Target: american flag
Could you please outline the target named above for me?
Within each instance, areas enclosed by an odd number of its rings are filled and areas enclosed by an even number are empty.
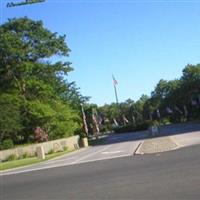
[[[100,132],[99,127],[99,126],[97,118],[97,113],[93,108],[92,114],[92,118],[95,125],[95,127],[98,134]]]
[[[112,76],[113,80],[113,84],[116,85],[118,84],[117,80],[113,77],[115,76]]]
[[[158,118],[162,118],[161,117],[159,109],[156,110],[157,116]]]

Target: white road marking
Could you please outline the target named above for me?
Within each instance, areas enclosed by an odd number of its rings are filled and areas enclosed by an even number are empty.
[[[83,160],[98,153],[100,153],[111,147],[112,146],[108,146],[98,151],[94,152],[82,157],[82,158],[79,159],[71,163],[71,164],[75,164],[81,161],[82,160]]]
[[[121,155],[120,155],[109,157],[100,158],[88,160],[86,161],[81,161],[78,163],[85,163],[98,161],[111,159],[123,157],[133,156],[130,154],[123,154]]]
[[[107,151],[105,152],[101,152],[101,154],[115,154],[120,153],[125,151],[109,151],[111,152]]]

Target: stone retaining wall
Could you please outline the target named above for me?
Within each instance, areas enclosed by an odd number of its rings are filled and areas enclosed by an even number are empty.
[[[35,144],[23,147],[13,148],[14,149],[4,150],[0,151],[0,161],[6,160],[10,155],[14,155],[14,153],[17,157],[21,157],[25,154],[28,154],[29,156],[33,156],[36,154],[36,150],[37,146],[43,146],[45,154],[49,154],[47,153],[53,150],[54,152],[62,150],[66,147],[69,150],[78,149],[79,147],[79,143],[80,137],[78,136],[72,136],[72,137],[61,139],[51,141],[42,143]]]

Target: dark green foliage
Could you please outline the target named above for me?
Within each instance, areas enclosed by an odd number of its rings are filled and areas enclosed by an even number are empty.
[[[56,33],[52,33],[43,27],[42,21],[34,21],[27,18],[21,18],[19,19],[12,19],[0,26],[0,86],[0,139],[8,138],[12,138],[15,143],[23,143],[34,140],[34,131],[36,127],[40,127],[49,135],[49,139],[54,139],[73,135],[75,131],[79,130],[81,126],[80,110],[80,104],[88,99],[80,94],[74,82],[68,84],[67,77],[69,72],[73,70],[70,62],[62,62],[58,61],[54,63],[50,62],[49,58],[61,56],[68,57],[70,50],[65,41],[65,36],[60,36]]]
[[[98,138],[100,137],[96,138],[89,138],[88,140],[89,146],[101,145],[102,144],[106,141],[107,138],[105,137]]]
[[[183,74],[181,78],[169,81],[161,79],[156,86],[150,97],[143,95],[141,97],[138,101],[135,102],[130,99],[117,105],[113,103],[109,105],[105,105],[99,108],[100,110],[105,116],[111,127],[113,124],[113,119],[115,118],[124,131],[132,131],[135,124],[143,123],[146,120],[159,120],[161,124],[182,122],[190,120],[200,119],[200,64],[196,65],[187,65],[183,70]],[[129,122],[123,127],[124,123],[122,119],[122,115],[125,115]],[[173,111],[171,114],[167,112],[167,108],[169,108]],[[196,104],[192,105],[193,100]],[[158,112],[161,114],[159,118]],[[185,112],[185,108],[188,110]],[[128,125],[133,123],[134,125]]]
[[[63,148],[63,151],[67,151],[68,149],[67,145],[66,147],[65,145]]]
[[[130,124],[118,127],[113,128],[113,131],[116,133],[122,133],[131,132],[142,131],[147,130],[150,124],[150,121],[146,121],[142,123],[137,124],[139,125]]]
[[[86,133],[83,133],[83,132],[79,134],[80,138],[80,139],[87,138],[87,137]]]
[[[48,153],[48,154],[52,154],[55,153],[54,149],[51,149]]]
[[[121,126],[113,128],[113,131],[116,133],[121,133],[134,132],[135,128],[136,127],[132,124],[128,124],[130,125]]]
[[[12,154],[4,161],[10,161],[17,160],[18,159],[16,154]]]
[[[27,152],[23,154],[22,157],[24,159],[30,157],[31,157]]]
[[[3,139],[2,146],[3,151],[4,150],[9,149],[14,147],[14,143],[13,143],[12,139],[5,139],[4,141]]]
[[[70,62],[63,62],[59,61],[51,62],[53,56],[55,58],[62,57],[63,61],[69,56],[70,50],[67,45],[65,40],[65,36],[61,36],[46,29],[41,21],[36,21],[26,18],[12,19],[0,26],[0,120],[0,141],[10,138],[16,144],[29,142],[33,142],[35,138],[34,131],[36,127],[40,127],[47,134],[49,139],[55,139],[70,136],[81,131],[82,124],[81,113],[81,104],[87,102],[88,98],[83,96],[79,93],[79,89],[74,82],[70,83],[67,79],[68,74],[73,70]],[[93,110],[104,119],[99,126],[101,131],[106,131],[111,130],[114,125],[114,120],[118,122],[120,126],[119,130],[130,131],[141,130],[146,129],[145,120],[160,120],[161,123],[169,122],[172,123],[196,119],[200,119],[200,106],[199,102],[200,94],[200,64],[196,65],[188,65],[184,68],[182,78],[169,81],[161,79],[150,96],[142,95],[140,99],[135,102],[130,99],[124,102],[118,104],[114,103],[100,107],[94,104],[84,104],[85,111],[88,125],[89,133],[95,133],[94,128],[94,123],[92,117]],[[167,106],[173,109],[173,114],[166,113]],[[188,111],[188,115],[184,116],[184,106],[186,106]],[[157,112],[158,108],[162,119],[158,119]],[[197,105],[190,105],[193,100],[197,101]],[[177,106],[181,111],[174,110]],[[128,122],[123,121],[125,116]]]
[[[0,141],[1,141],[5,138],[9,138],[11,135],[11,138],[15,141],[17,137],[17,132],[21,131],[23,129],[22,118],[20,110],[22,100],[21,97],[16,94],[17,93],[11,92],[13,93],[0,93],[0,136]]]

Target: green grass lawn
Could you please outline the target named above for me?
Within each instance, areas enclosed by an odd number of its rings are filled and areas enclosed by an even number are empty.
[[[46,161],[68,153],[72,151],[62,151],[64,152],[59,152],[47,155],[46,154],[46,158],[43,160],[39,159],[36,157],[26,158],[17,160],[9,161],[4,162],[0,163],[0,170],[5,170],[14,168],[19,167],[25,166],[38,163]]]

